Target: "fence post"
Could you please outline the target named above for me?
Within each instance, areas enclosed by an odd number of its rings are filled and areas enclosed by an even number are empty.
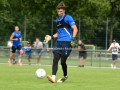
[[[91,50],[91,67],[92,65],[92,58],[93,54]]]
[[[107,47],[108,35],[108,19],[107,17],[106,24],[106,49],[107,51]]]
[[[80,41],[80,16],[79,19],[79,38],[78,38]]]
[[[107,47],[108,37],[108,19],[107,17],[106,24],[106,49],[107,51]],[[107,53],[106,51],[105,60],[107,60]]]
[[[25,21],[24,19],[24,45],[25,47],[26,35],[26,14],[24,17]]]
[[[54,18],[53,20],[53,16],[52,14],[51,23],[51,37],[53,34],[53,24]],[[53,54],[51,52],[51,65],[53,62]],[[53,39],[51,39],[51,51],[52,49],[53,43]]]
[[[101,50],[100,52],[100,57],[99,62],[99,66],[101,69]]]

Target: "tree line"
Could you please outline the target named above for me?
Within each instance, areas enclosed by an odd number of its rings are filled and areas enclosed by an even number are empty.
[[[23,33],[22,37],[23,36],[24,38],[25,20],[25,15],[26,17],[26,39],[31,42],[33,42],[36,36],[37,37],[41,37],[42,41],[43,40],[45,35],[48,34],[55,33],[56,31],[55,20],[57,17],[56,8],[57,4],[61,2],[61,0],[0,0],[0,45],[6,45],[6,42],[9,38],[11,34],[14,30],[14,26],[17,25],[18,25]],[[62,0],[62,2],[64,2],[67,7],[66,9],[66,13],[72,15],[74,18],[79,29],[79,23],[81,28],[80,31],[80,38],[84,40],[87,43],[98,44],[96,45],[104,46],[105,43],[98,43],[102,40],[106,38],[103,35],[102,38],[98,38],[100,34],[101,35],[104,34],[105,36],[106,31],[106,21],[108,17],[109,26],[108,27],[108,41],[109,45],[114,37],[119,40],[119,34],[114,35],[114,33],[115,30],[118,30],[119,33],[120,29],[120,17],[119,19],[120,13],[120,0]],[[99,41],[96,43],[94,42],[97,42],[93,39],[91,38],[97,38],[95,39]],[[50,29],[53,29],[53,32],[51,32],[52,30]],[[53,24],[53,27],[50,26]],[[53,15],[53,19],[52,17]]]

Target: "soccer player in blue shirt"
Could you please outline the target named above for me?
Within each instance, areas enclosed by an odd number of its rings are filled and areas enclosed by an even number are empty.
[[[69,55],[70,55],[71,49],[72,48],[71,45],[71,41],[75,39],[73,38],[75,38],[78,31],[78,30],[73,19],[70,15],[66,14],[65,15],[65,11],[66,5],[65,7],[64,3],[59,3],[57,7],[57,12],[59,17],[58,17],[56,21],[57,23],[57,33],[56,33],[52,36],[46,35],[45,37],[45,41],[47,42],[52,38],[57,38],[57,40],[54,47],[53,51],[54,59],[53,57],[52,72],[52,76],[48,75],[47,76],[48,80],[52,83],[55,83],[56,74],[58,69],[58,62],[60,58],[61,60],[61,64],[63,72],[63,77],[57,80],[57,82],[63,82],[68,78],[67,71],[67,66],[66,61]]]
[[[12,56],[13,58],[17,49],[20,53],[19,60],[18,61],[18,65],[21,66],[22,66],[22,62],[21,62],[23,54],[23,50],[22,52],[21,47],[22,49],[21,44],[21,31],[19,31],[19,27],[17,26],[15,26],[15,30],[10,37],[10,41],[13,41],[12,49],[12,53],[11,53],[8,61],[8,65],[11,66],[13,64],[11,62]]]
[[[30,66],[31,64],[31,53],[32,55],[31,46],[29,42],[28,41],[27,46],[23,47],[25,48],[25,52],[28,58],[28,62]]]

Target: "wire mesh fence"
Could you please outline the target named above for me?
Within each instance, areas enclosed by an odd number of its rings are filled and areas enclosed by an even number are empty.
[[[104,50],[87,50],[87,57],[86,61],[85,66],[98,67],[110,67],[111,62],[112,64],[112,59],[111,52],[107,52]],[[79,65],[78,56],[78,51],[75,49],[73,49],[70,55],[67,60],[67,64],[71,66],[77,66]],[[52,49],[51,48],[50,52],[48,52],[44,51],[41,57],[42,65],[52,65],[53,57]],[[7,65],[7,62],[9,58],[10,50],[7,48],[0,48],[0,61],[1,65],[2,63]],[[32,55],[31,62],[32,60],[32,65],[36,65],[38,54],[37,56],[36,49],[32,49]],[[22,61],[23,64],[28,64],[28,62],[27,55],[24,53]],[[120,58],[119,60],[120,54],[118,54],[118,56],[117,65],[116,63],[117,67],[120,67]],[[17,54],[17,53],[16,51],[15,58],[17,61],[19,57]],[[59,63],[60,65],[60,62]]]
[[[22,40],[25,41],[29,41],[32,45],[35,40],[35,38],[40,38],[41,41],[43,41],[46,34],[52,35],[57,32],[56,25],[56,18],[58,17],[53,16],[49,16],[45,15],[41,16],[34,16],[24,15],[26,16],[21,16],[12,23],[5,23],[6,27],[4,27],[0,28],[1,33],[0,34],[0,46],[6,46],[7,42],[8,41],[10,36],[14,30],[14,26],[17,25],[19,26],[22,33]],[[110,40],[111,34],[110,32],[111,28],[110,22],[110,18],[104,17],[106,18],[100,17],[102,18],[94,17],[80,17],[78,18],[74,18],[75,21],[79,31],[78,32],[76,39],[77,42],[80,38],[86,44],[94,44],[96,47],[96,49],[107,49],[111,42]],[[115,40],[119,43],[120,42],[119,38],[120,28],[120,18],[116,17],[115,16],[113,26],[112,39],[117,39]],[[55,40],[52,40],[50,44],[49,42],[49,46],[52,48],[54,44]]]

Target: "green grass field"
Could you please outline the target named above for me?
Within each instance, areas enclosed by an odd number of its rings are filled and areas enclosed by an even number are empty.
[[[46,72],[47,74],[51,74],[51,66],[43,66],[45,65],[40,66],[30,65],[32,66],[26,65],[21,66],[15,65],[9,66],[6,64],[0,64],[0,90],[118,90],[120,89],[119,85],[120,81],[120,69],[102,68],[92,68],[84,67],[86,68],[72,67],[68,67],[68,76],[69,76],[68,80],[63,83],[54,83],[54,84],[49,82],[46,78],[40,79],[36,78],[35,73],[36,70],[40,68],[43,68]],[[59,68],[56,79],[58,79],[62,77],[62,70],[60,65]]]

